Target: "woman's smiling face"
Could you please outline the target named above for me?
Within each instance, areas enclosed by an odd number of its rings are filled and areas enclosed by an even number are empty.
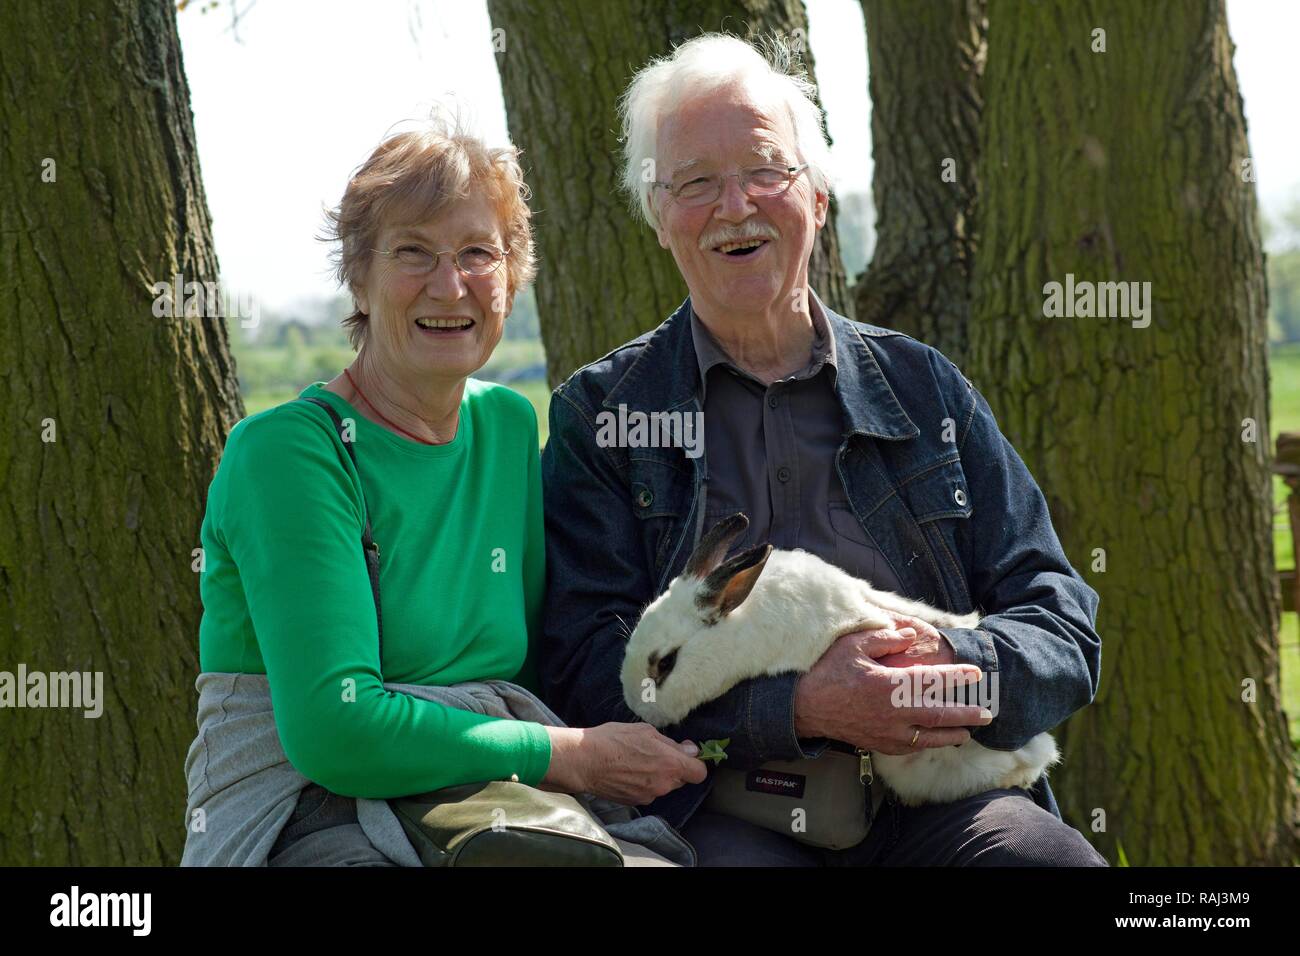
[[[423,224],[384,227],[379,234],[376,248],[395,252],[411,245],[439,255],[434,269],[424,275],[410,275],[395,256],[372,252],[367,277],[357,293],[358,307],[369,316],[365,346],[386,374],[413,381],[430,378],[463,380],[484,366],[502,337],[504,320],[514,302],[505,261],[485,277],[464,275],[455,267],[455,252],[472,243],[488,243],[504,249],[501,225],[490,199],[477,194],[453,202],[439,215]]]

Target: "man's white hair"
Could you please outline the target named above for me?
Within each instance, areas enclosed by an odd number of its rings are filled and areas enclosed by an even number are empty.
[[[658,123],[668,113],[687,102],[737,85],[743,88],[757,105],[768,106],[774,102],[787,110],[795,135],[795,147],[800,161],[808,163],[810,180],[816,191],[831,193],[830,158],[822,113],[816,102],[816,91],[791,44],[779,36],[758,40],[765,52],[731,34],[704,34],[678,46],[669,56],[657,58],[638,71],[619,102],[625,157],[623,184],[635,208],[653,228],[659,224],[652,200],[653,180],[665,178],[656,174]]]

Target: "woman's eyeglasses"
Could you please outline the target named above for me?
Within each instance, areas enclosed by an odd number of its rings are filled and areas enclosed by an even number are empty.
[[[392,250],[373,249],[374,252],[392,259],[400,271],[410,276],[424,276],[435,270],[442,254],[454,252],[453,263],[459,272],[468,277],[481,277],[493,273],[501,264],[510,251],[491,243],[475,242],[466,245],[457,250],[447,249],[432,253],[416,243],[404,243]]]

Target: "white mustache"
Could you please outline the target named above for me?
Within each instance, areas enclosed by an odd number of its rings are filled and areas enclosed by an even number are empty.
[[[699,248],[703,251],[709,251],[727,242],[740,242],[752,239],[775,240],[780,237],[772,226],[733,226],[725,227],[707,235],[700,241]]]

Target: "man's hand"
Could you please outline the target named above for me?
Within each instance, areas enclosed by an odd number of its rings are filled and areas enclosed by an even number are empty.
[[[951,650],[940,633],[913,618],[898,618],[908,626],[845,634],[836,640],[810,671],[800,677],[795,688],[795,730],[799,737],[824,737],[888,754],[908,754],[930,747],[960,745],[971,739],[966,727],[987,725],[993,716],[978,706],[960,705],[945,701],[935,706],[895,706],[894,693],[901,668],[883,664],[886,657],[905,661],[921,630],[921,648],[911,654],[909,677],[946,683],[946,687],[978,683],[983,673],[973,665],[951,663]],[[919,663],[925,659],[939,661],[947,654],[948,662]]]

